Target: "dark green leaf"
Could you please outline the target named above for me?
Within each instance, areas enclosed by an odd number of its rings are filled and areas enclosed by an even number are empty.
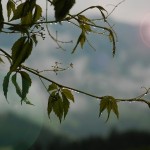
[[[12,59],[13,61],[17,60],[18,56],[18,55],[22,49],[27,38],[28,37],[22,37],[20,38],[13,44],[12,49]]]
[[[8,0],[7,5],[7,16],[9,21],[10,19],[10,17],[11,13],[15,11],[15,5],[12,0]]]
[[[62,95],[63,93],[66,97],[68,99],[72,100],[74,103],[74,97],[70,90],[68,89],[62,89]]]
[[[62,94],[63,104],[64,116],[64,120],[68,112],[70,104],[69,100],[67,98],[63,92]]]
[[[8,72],[6,76],[4,77],[3,84],[3,89],[4,95],[7,101],[7,95],[9,83],[9,80],[11,73],[12,72]]]
[[[20,97],[22,98],[22,92],[17,82],[17,74],[15,73],[12,77],[12,83],[14,84],[16,91],[16,92],[19,96]]]
[[[32,12],[30,10],[27,15],[21,18],[21,24],[24,25],[32,25],[33,20],[32,19]]]
[[[33,41],[31,39],[27,39],[26,41],[26,37],[21,37],[20,39],[16,41],[12,48],[12,59],[13,63],[10,69],[11,71],[15,71],[21,64],[22,63],[28,58],[31,53],[33,46]]]
[[[35,11],[33,17],[33,21],[32,19],[33,23],[40,19],[40,18],[42,15],[42,8],[38,5],[35,6]]]
[[[49,85],[48,91],[58,90],[57,89],[57,85],[55,83],[51,83],[53,84]]]
[[[3,10],[1,0],[0,1],[0,32],[2,30],[3,26],[4,17],[3,16]]]
[[[56,114],[60,121],[61,122],[63,115],[63,105],[61,97],[60,98],[59,94],[56,94],[55,99],[55,101],[53,103],[53,110],[55,114]]]
[[[29,37],[29,32],[27,27],[20,25],[17,25],[10,27],[7,29],[14,31],[14,32],[19,31],[17,32],[26,33]]]
[[[30,87],[32,82],[30,77],[26,72],[22,71],[19,72],[22,78],[22,99],[25,99],[27,94],[28,94],[29,90]]]
[[[55,13],[55,17],[57,21],[60,21],[66,17],[66,16],[69,12],[69,11],[75,3],[75,0],[54,0],[53,2]]]
[[[49,117],[50,119],[50,115],[52,111],[53,107],[53,105],[54,101],[52,96],[50,95],[48,100],[47,111]]]
[[[18,19],[26,15],[26,13],[24,11],[25,6],[24,8],[25,4],[26,3],[20,3],[22,4],[18,5],[14,12],[14,14],[11,20],[11,21],[14,20]]]
[[[21,105],[23,101],[24,102],[29,105],[34,105],[26,98],[28,97],[24,97],[23,94],[23,93],[20,87],[17,82],[17,74],[15,73],[12,77],[12,83],[14,84],[16,91],[16,92],[21,99]]]

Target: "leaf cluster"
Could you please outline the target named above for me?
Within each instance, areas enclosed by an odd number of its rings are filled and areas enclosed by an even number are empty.
[[[41,15],[42,11],[42,8],[38,5],[36,4],[36,0],[27,0],[24,2],[20,4],[15,8],[15,5],[13,1],[12,0],[8,0],[7,5],[7,12],[8,20],[11,21],[19,19],[21,19],[21,24],[24,25],[32,25],[34,23],[38,20],[39,20],[42,14]],[[10,20],[10,17],[13,12],[13,16]]]
[[[4,95],[7,101],[7,96],[9,84],[10,78],[11,77],[12,84],[13,84],[16,90],[17,95],[21,98],[21,105],[23,101],[24,102],[27,104],[33,105],[32,104],[27,98],[27,95],[29,91],[30,86],[31,88],[32,81],[28,73],[24,71],[20,71],[16,73],[15,72],[12,76],[12,72],[8,72],[6,76],[4,77],[3,84],[3,89]],[[21,88],[17,81],[17,77],[19,73],[20,74],[22,81],[22,85]]]
[[[74,97],[70,90],[65,88],[60,87],[53,83],[50,85],[49,86],[48,90],[50,93],[50,97],[49,95],[47,110],[49,118],[52,111],[56,114],[60,121],[61,123],[63,116],[65,120],[65,118],[68,112],[70,104],[70,101],[74,102]]]
[[[106,121],[108,121],[110,115],[111,109],[117,117],[118,118],[119,118],[119,114],[117,102],[115,98],[111,96],[105,96],[101,98],[100,104],[100,108],[99,117],[105,109],[106,111],[107,109],[108,116]]]

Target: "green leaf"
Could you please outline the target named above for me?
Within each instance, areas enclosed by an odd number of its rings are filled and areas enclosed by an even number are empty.
[[[21,105],[23,101],[24,102],[29,105],[34,105],[26,98],[28,97],[23,97],[23,94],[21,89],[17,82],[17,74],[15,73],[12,77],[12,83],[14,84],[16,91],[16,92],[21,99]]]
[[[53,105],[54,101],[53,102],[53,98],[50,94],[48,101],[47,110],[47,112],[50,119],[50,115],[53,109]]]
[[[61,92],[63,94],[67,97],[65,98],[72,100],[74,103],[74,97],[70,90],[68,89],[62,89]]]
[[[111,96],[106,96],[102,97],[102,98],[100,102],[100,108],[99,117],[103,111],[106,110],[107,110],[108,116],[106,121],[108,121],[110,115],[111,109],[117,117],[118,119],[119,117],[118,106],[116,101],[115,98],[114,98]]]
[[[34,24],[37,20],[39,20],[42,15],[42,8],[38,5],[36,5],[35,8],[35,10],[32,21],[33,21]]]
[[[26,38],[25,36],[20,38],[13,44],[12,49],[12,60],[15,61],[18,57],[18,55],[22,49],[27,38],[27,36]]]
[[[81,23],[92,22],[92,21],[83,15],[78,15],[78,19],[79,19]]]
[[[8,0],[7,5],[7,13],[8,20],[9,22],[10,18],[11,13],[15,11],[15,5],[13,1],[12,0]]]
[[[59,118],[60,122],[60,124],[63,116],[63,105],[61,97],[60,98],[59,94],[56,94],[55,98],[56,97],[55,103],[53,105],[53,110],[54,112],[57,116]]]
[[[54,0],[53,2],[55,13],[55,17],[57,21],[60,21],[65,18],[67,14],[68,14],[70,10],[73,6],[75,4],[75,0]]]
[[[13,63],[10,69],[11,72],[16,70],[21,64],[22,63],[28,58],[31,53],[33,46],[33,41],[31,39],[27,39],[26,41],[26,37],[21,37],[21,38],[17,40],[14,44],[12,48],[12,59]]]
[[[58,90],[57,89],[57,85],[55,83],[51,83],[53,84],[49,85],[48,91]]]
[[[63,116],[64,116],[64,120],[68,112],[70,103],[68,99],[64,93],[62,91],[61,93],[61,97],[57,91],[53,91],[50,95],[48,101],[47,112],[50,119],[50,115],[52,111],[54,112],[59,119],[61,123],[61,121]]]
[[[114,43],[113,44],[113,47],[112,52],[114,57],[116,51],[116,47],[114,35],[112,30],[109,30],[109,38],[110,42]]]
[[[0,1],[0,32],[2,30],[3,26],[4,19],[3,14],[3,10],[1,0]]]
[[[24,25],[32,25],[33,20],[32,19],[32,12],[30,10],[27,15],[21,18],[21,24]]]
[[[56,94],[53,92],[50,96],[48,100],[48,105],[47,110],[49,118],[52,111],[52,109],[55,114],[56,114],[60,121],[61,122],[63,115],[63,105],[62,100],[59,94],[58,93]]]
[[[86,39],[85,32],[82,32],[79,37],[75,46],[72,52],[73,53],[74,53],[79,43],[80,43],[82,49]]]
[[[68,112],[70,104],[69,100],[67,98],[64,93],[60,93],[62,94],[63,104],[64,116],[64,120]]]
[[[117,117],[118,118],[119,118],[119,114],[118,107],[116,100],[114,99],[112,102],[112,109],[114,113]]]
[[[20,18],[26,15],[26,13],[24,11],[25,6],[24,8],[25,4],[26,3],[20,3],[22,4],[18,5],[14,12],[12,19],[9,21],[12,21]]]
[[[4,77],[3,84],[3,89],[4,95],[7,101],[7,95],[9,83],[9,80],[11,73],[12,72],[8,72],[6,76]]]
[[[22,71],[19,72],[22,78],[22,99],[25,99],[27,94],[28,94],[29,90],[30,87],[32,82],[30,77],[26,72]]]
[[[16,91],[16,92],[19,96],[20,97],[22,98],[22,92],[17,82],[17,74],[16,73],[12,76],[11,80],[12,78],[12,83],[14,84]]]

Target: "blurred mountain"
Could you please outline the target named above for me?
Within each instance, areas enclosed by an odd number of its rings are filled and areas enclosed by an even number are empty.
[[[34,143],[36,139],[39,135],[41,128],[36,124],[30,120],[26,120],[25,118],[22,118],[18,116],[12,112],[7,112],[9,113],[1,113],[0,116],[0,150],[1,150],[1,147],[15,147],[19,144],[21,144],[22,145],[20,149],[18,150],[25,150],[29,147]]]
[[[106,138],[99,136],[93,136],[87,137],[83,139],[77,140],[70,140],[67,136],[59,135],[56,134],[51,131],[44,128],[43,127],[40,131],[38,126],[39,125],[37,125],[31,121],[19,117],[14,114],[13,114],[7,113],[9,114],[1,114],[0,118],[1,122],[0,127],[0,150],[54,150],[59,150],[63,149],[68,150],[77,150],[75,149],[82,150],[91,150],[95,149],[112,150],[150,150],[150,145],[149,141],[150,137],[150,133],[144,132],[131,131],[120,133],[119,134],[116,130],[112,130],[112,131],[107,138]]]

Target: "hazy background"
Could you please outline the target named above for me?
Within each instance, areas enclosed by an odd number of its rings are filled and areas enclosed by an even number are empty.
[[[67,66],[73,62],[74,68],[61,73],[56,76],[54,72],[45,73],[49,78],[65,85],[85,91],[99,96],[108,95],[112,95],[118,98],[128,98],[137,96],[145,90],[140,87],[149,87],[150,83],[150,58],[150,47],[149,43],[150,39],[150,12],[149,8],[150,4],[149,0],[139,1],[141,0],[127,0],[120,5],[119,5],[111,15],[110,21],[113,25],[118,37],[117,50],[114,59],[112,56],[111,45],[105,36],[95,36],[92,34],[88,35],[91,42],[97,50],[93,51],[87,44],[82,51],[79,46],[74,55],[71,54],[73,45],[69,44],[65,47],[67,51],[63,51],[57,48],[57,45],[47,36],[46,40],[39,39],[39,45],[34,50],[26,65],[34,67],[40,70],[44,69],[49,69],[56,61],[62,63],[62,66]],[[16,96],[14,88],[10,83],[8,98],[10,104],[7,103],[3,95],[2,87],[1,89],[0,108],[0,118],[1,122],[0,127],[0,142],[1,147],[5,147],[7,145],[12,145],[20,139],[24,142],[27,142],[29,148],[36,140],[42,128],[46,127],[47,130],[51,131],[55,134],[59,134],[64,135],[70,139],[77,139],[85,137],[98,135],[106,137],[113,128],[119,131],[124,131],[133,129],[143,131],[150,132],[150,121],[149,116],[150,112],[147,105],[140,103],[120,103],[119,105],[120,119],[119,120],[112,114],[109,121],[105,124],[106,114],[104,113],[101,118],[98,118],[99,108],[99,102],[95,99],[86,96],[79,93],[74,93],[75,97],[75,103],[71,105],[67,118],[60,124],[58,119],[53,114],[51,120],[49,120],[46,111],[48,95],[43,87],[37,77],[33,76],[32,86],[28,97],[36,106],[31,106],[25,105],[21,106],[19,102],[20,98]],[[74,45],[80,30],[74,28],[74,26],[68,23],[63,23],[64,26],[58,24],[56,25],[51,25],[50,27],[54,34],[57,29],[59,31],[57,36],[65,41],[72,40]],[[88,0],[77,1],[72,11],[74,13],[92,5],[101,5],[110,12],[119,1],[113,0],[93,0],[92,2]],[[0,47],[6,50],[7,48],[10,53],[9,49],[18,36],[10,35],[6,35],[0,34]],[[7,72],[7,64],[0,64],[0,82],[2,83],[4,77]],[[89,15],[96,17],[99,15],[99,11],[95,10],[96,11],[90,11]],[[39,3],[44,6],[45,4],[40,1]]]

